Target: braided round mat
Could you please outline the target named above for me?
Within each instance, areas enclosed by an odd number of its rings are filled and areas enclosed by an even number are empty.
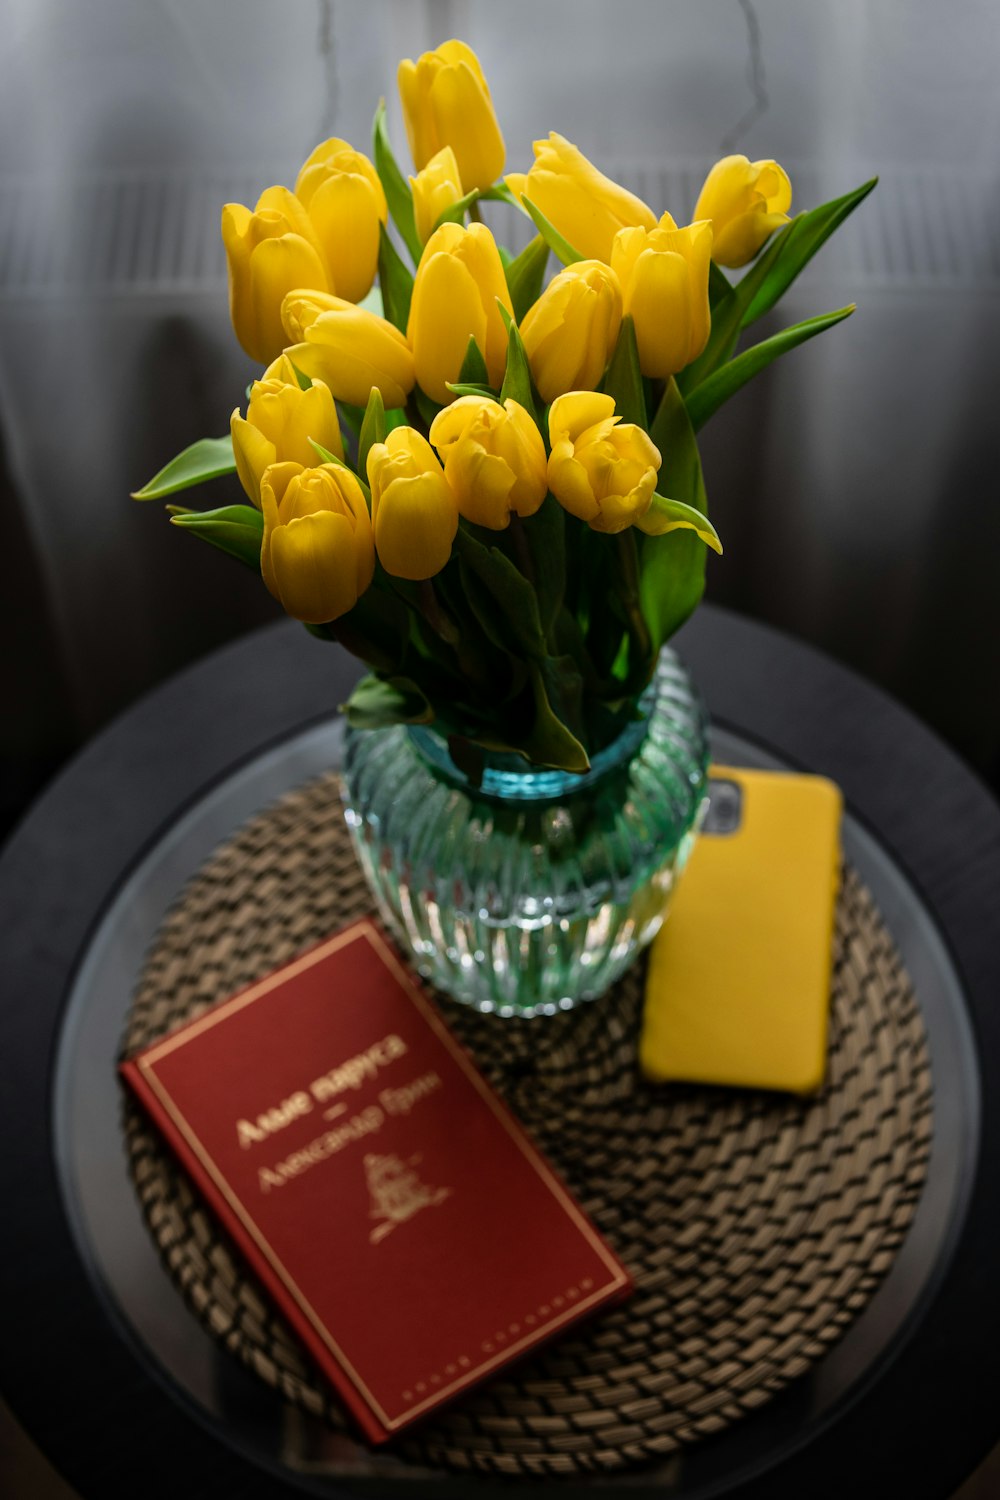
[[[475,1392],[391,1447],[396,1454],[436,1466],[515,1475],[606,1471],[669,1454],[752,1411],[819,1358],[857,1316],[890,1266],[913,1216],[924,1180],[931,1139],[931,1074],[923,1024],[897,953],[863,884],[847,869],[839,902],[827,1085],[816,1099],[643,1083],[635,1068],[642,988],[641,964],[600,1001],[546,1020],[498,1020],[442,1000],[447,1018],[636,1277],[635,1295]],[[134,1001],[122,1049],[136,1050],[372,908],[343,823],[337,777],[312,781],[256,817],[216,853],[182,893],[155,940]],[[172,1276],[209,1331],[288,1399],[340,1429],[347,1426],[334,1396],[137,1106],[125,1099],[126,1145],[144,1213]]]

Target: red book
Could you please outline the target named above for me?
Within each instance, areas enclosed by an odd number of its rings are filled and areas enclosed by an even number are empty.
[[[361,921],[124,1062],[121,1071],[371,1442],[385,1440],[603,1304],[621,1298],[631,1287],[631,1278],[447,1027],[374,923]]]

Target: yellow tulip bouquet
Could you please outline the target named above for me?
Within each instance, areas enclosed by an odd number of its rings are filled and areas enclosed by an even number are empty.
[[[875,184],[792,218],[790,181],[778,163],[730,155],[710,171],[688,226],[654,210],[605,176],[559,134],[537,143],[529,172],[504,176],[505,147],[479,60],[454,39],[399,69],[400,94],[416,175],[406,179],[390,149],[383,104],[375,115],[373,162],[338,138],[321,143],[305,162],[292,189],[268,187],[253,210],[231,203],[222,212],[233,324],[244,350],[265,367],[225,438],[199,440],[157,474],[136,498],[157,499],[234,469],[250,502],[204,512],[169,504],[172,522],[255,568],[287,612],[356,654],[370,669],[345,707],[353,725],[433,724],[474,779],[483,750],[517,752],[532,764],[581,773],[626,724],[653,673],[661,646],[694,609],[703,591],[706,547],[722,551],[708,514],[696,433],[723,403],[772,360],[849,315],[850,307],[805,321],[753,344],[742,337],[777,301],[814,253]],[[526,249],[511,257],[481,219],[483,200],[518,205],[537,230]],[[721,268],[749,267],[735,282]]]

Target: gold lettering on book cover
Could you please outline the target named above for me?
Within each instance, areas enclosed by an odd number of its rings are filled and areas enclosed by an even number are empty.
[[[370,1244],[378,1244],[397,1227],[423,1209],[438,1205],[451,1195],[450,1188],[432,1187],[424,1183],[414,1169],[421,1159],[420,1153],[404,1161],[398,1155],[367,1153],[363,1159],[371,1202],[370,1217],[380,1221],[369,1233]]]

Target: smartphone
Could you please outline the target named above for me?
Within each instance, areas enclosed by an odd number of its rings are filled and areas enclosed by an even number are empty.
[[[825,1077],[835,911],[840,875],[840,828],[843,795],[830,780],[813,775],[712,767],[708,814],[672,901],[669,916],[651,948],[639,1062],[647,1078],[814,1093]]]

